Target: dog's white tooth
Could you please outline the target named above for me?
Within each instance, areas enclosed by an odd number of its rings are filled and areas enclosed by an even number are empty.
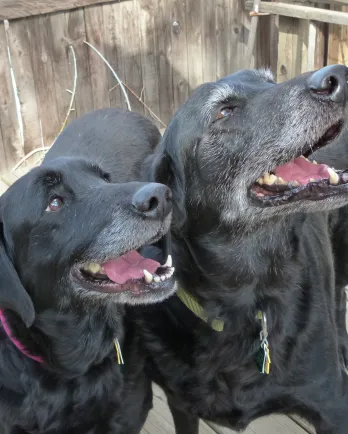
[[[174,274],[175,268],[174,267],[170,267],[168,271],[168,273],[170,276],[170,277]]]
[[[271,174],[265,174],[264,177],[264,184],[271,185],[272,185],[276,182],[277,178],[275,175]]]
[[[292,182],[292,185],[296,187],[300,186],[300,183],[296,180]]]
[[[158,275],[154,275],[153,280],[157,283],[158,283],[162,280],[161,279]]]
[[[161,275],[161,277],[160,275],[161,281],[165,281],[166,280],[166,276],[165,275]]]
[[[257,179],[257,183],[261,185],[264,184],[264,180],[263,177],[261,177]]]
[[[153,275],[149,272],[147,270],[143,270],[146,283],[150,284],[151,282],[152,284],[153,279]]]
[[[312,163],[316,165],[318,164],[315,159],[314,161],[313,159]]]
[[[329,176],[330,184],[335,185],[337,185],[339,182],[339,176],[334,170],[329,167],[327,169],[329,173],[330,177]]]
[[[168,255],[166,262],[163,266],[164,267],[172,267],[172,256],[170,255]]]
[[[282,178],[278,176],[276,182],[278,184],[282,184],[284,185],[288,183],[287,181],[286,181]]]
[[[88,271],[92,272],[94,274],[98,273],[100,271],[101,267],[99,264],[95,263],[90,263],[84,268]]]
[[[312,178],[310,178],[310,182],[316,182],[316,179]]]

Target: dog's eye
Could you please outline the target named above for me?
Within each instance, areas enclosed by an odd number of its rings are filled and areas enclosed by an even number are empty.
[[[58,197],[55,197],[51,199],[45,211],[50,212],[55,212],[59,210],[63,207],[64,203],[62,198]]]
[[[219,112],[217,116],[217,119],[221,119],[227,117],[231,115],[233,111],[233,108],[231,107],[223,107]]]

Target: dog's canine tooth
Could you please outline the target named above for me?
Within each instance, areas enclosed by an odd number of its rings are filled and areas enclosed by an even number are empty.
[[[165,275],[161,275],[161,277],[160,275],[161,281],[165,281],[166,280],[166,276]]]
[[[85,270],[90,272],[94,274],[98,273],[101,269],[101,266],[99,264],[95,263],[88,263],[84,268]]]
[[[171,277],[174,273],[175,269],[174,267],[170,267],[167,274]]]
[[[172,256],[170,255],[168,255],[166,262],[162,267],[172,267]]]
[[[160,276],[156,275],[154,275],[153,280],[157,283],[159,283],[161,280]]]
[[[339,182],[339,176],[334,170],[329,167],[327,169],[329,173],[330,177],[329,176],[330,184],[335,185],[337,185]]]
[[[257,179],[257,183],[261,185],[264,184],[264,179],[265,178],[261,177]]]
[[[149,272],[147,270],[143,270],[146,283],[150,284],[151,282],[152,284],[153,279],[153,275]]]
[[[318,164],[315,159],[314,161],[313,159],[312,163],[316,165]]]

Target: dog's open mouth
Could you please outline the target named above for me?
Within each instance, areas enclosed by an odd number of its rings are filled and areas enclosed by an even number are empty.
[[[118,293],[128,291],[135,295],[140,295],[145,292],[171,289],[173,286],[173,275],[175,270],[172,263],[172,257],[170,253],[170,235],[168,234],[160,241],[164,245],[164,249],[167,258],[163,264],[154,259],[142,256],[138,249],[129,251],[119,257],[111,259],[103,263],[90,262],[79,266],[74,269],[74,273],[75,277],[84,288],[96,291],[108,293]]]
[[[274,168],[270,173],[266,173],[258,179],[252,186],[250,192],[252,197],[258,205],[267,206],[281,205],[291,201],[306,200],[319,200],[342,193],[342,187],[348,185],[348,169],[344,171],[338,171],[324,164],[319,164],[315,161],[309,161],[308,158],[313,152],[327,145],[339,135],[343,126],[343,122],[338,122],[328,129],[324,135],[312,146],[305,147],[305,152],[293,160]]]

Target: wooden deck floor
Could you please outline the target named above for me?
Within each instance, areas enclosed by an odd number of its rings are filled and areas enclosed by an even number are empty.
[[[172,418],[169,409],[167,405],[165,396],[161,389],[156,386],[154,388],[154,409],[151,411],[141,434],[175,434]],[[274,415],[273,416],[261,418],[251,424],[244,433],[247,434],[306,434],[309,432],[303,429],[291,419],[285,416]],[[235,431],[213,425],[201,421],[199,434],[231,434],[236,433]]]

